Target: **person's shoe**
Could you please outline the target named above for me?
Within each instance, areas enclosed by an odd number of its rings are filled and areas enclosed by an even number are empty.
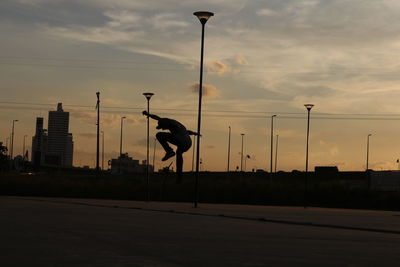
[[[173,151],[168,151],[168,153],[167,151],[165,155],[162,159],[162,161],[165,161],[174,156],[175,156],[175,152]]]

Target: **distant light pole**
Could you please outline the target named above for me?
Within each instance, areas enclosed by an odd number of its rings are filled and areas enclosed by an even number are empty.
[[[366,171],[368,171],[369,167],[369,150],[370,136],[372,136],[372,134],[368,134],[367,137],[367,145],[366,160]]]
[[[23,153],[22,154],[24,160],[25,158],[25,143],[27,135],[24,135],[23,138]]]
[[[196,163],[196,173],[195,188],[194,205],[195,209],[197,207],[198,199],[198,189],[199,171],[200,149],[200,145],[201,123],[201,109],[202,99],[203,67],[204,44],[204,33],[205,25],[209,18],[214,15],[212,12],[204,11],[197,11],[199,12],[194,12],[193,15],[197,16],[200,21],[202,25],[201,49],[200,70],[199,93],[198,115],[197,140]]]
[[[121,123],[120,138],[120,149],[119,164],[119,172],[121,172],[121,168],[122,152],[122,141],[123,137],[122,139],[123,135],[123,120],[127,117],[123,116],[121,118]]]
[[[123,116],[121,118],[121,122],[120,137],[120,158],[122,155],[122,151],[123,135],[123,120],[127,117]]]
[[[276,174],[277,170],[278,154],[278,147],[279,135],[276,135],[276,142],[275,157],[275,169],[274,171]]]
[[[102,137],[102,165],[101,169],[104,170],[104,131],[101,131]]]
[[[15,122],[18,122],[18,120],[13,120],[12,122],[12,126],[11,141],[11,148],[10,155],[10,159],[13,159],[13,154],[14,138],[14,130]]]
[[[245,133],[244,135],[242,132],[241,137],[241,165],[240,170],[242,173],[243,169],[243,143]]]
[[[230,153],[231,137],[231,128],[229,125],[228,141],[228,149],[227,164],[227,172],[231,171],[230,170]]]
[[[304,106],[306,107],[308,115],[307,118],[307,130],[306,149],[306,163],[305,178],[305,182],[304,201],[304,208],[308,207],[307,206],[307,196],[308,178],[308,159],[309,141],[309,134],[310,116],[310,112],[314,105],[312,104],[305,104]]]
[[[147,186],[147,201],[149,201],[149,116],[147,116],[147,153],[146,168]],[[150,101],[151,97],[155,94],[148,92],[147,93],[143,93],[147,101],[147,113],[150,114]]]
[[[100,136],[100,92],[96,92],[97,100],[96,108],[97,110],[97,128],[96,151],[96,171],[98,172],[100,171],[99,162],[99,153],[100,139],[99,134]]]
[[[273,171],[273,121],[274,117],[278,116],[276,115],[272,115],[271,118],[271,135],[270,139],[271,143],[270,152],[270,172],[272,175]]]
[[[193,136],[193,144],[192,148],[193,146],[192,151],[193,149],[192,153],[193,151],[192,158],[192,172],[194,172],[194,166],[195,152],[196,148],[195,150],[196,138],[197,137]]]

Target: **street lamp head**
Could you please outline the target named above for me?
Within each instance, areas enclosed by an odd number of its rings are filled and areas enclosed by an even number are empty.
[[[214,15],[214,13],[206,11],[197,11],[199,12],[194,12],[193,15],[197,16],[200,21],[203,25],[207,22],[210,17]]]
[[[127,117],[123,116],[122,115],[121,119],[125,119]]]
[[[275,114],[270,117],[274,118],[272,117],[277,117],[277,115],[276,116]]]
[[[13,122],[18,122],[18,120],[13,120]]]
[[[314,104],[307,104],[303,105],[305,106],[307,110],[311,110],[313,108]]]
[[[148,100],[152,99],[150,98],[155,94],[148,92],[147,93],[143,93],[143,94],[146,98]]]
[[[100,92],[96,92],[97,98],[99,99]]]
[[[372,136],[372,134],[368,134],[368,136]]]

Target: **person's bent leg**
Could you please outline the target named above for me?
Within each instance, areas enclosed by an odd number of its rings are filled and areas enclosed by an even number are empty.
[[[173,137],[171,133],[163,132],[159,132],[155,135],[157,139],[164,149],[166,153],[166,154],[162,159],[162,161],[166,161],[167,160],[175,155],[175,153],[168,143],[169,142],[173,141]]]

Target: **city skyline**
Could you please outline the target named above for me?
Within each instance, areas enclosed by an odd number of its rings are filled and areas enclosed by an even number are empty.
[[[177,1],[150,1],[146,3],[95,1],[5,1],[0,5],[2,13],[0,31],[5,38],[0,47],[1,89],[0,141],[5,142],[11,131],[12,120],[19,120],[15,126],[14,154],[21,154],[23,135],[34,136],[34,119],[44,113],[56,103],[62,102],[70,113],[70,132],[74,133],[74,165],[94,167],[96,154],[96,92],[101,92],[102,98],[101,130],[105,133],[106,159],[116,158],[119,153],[119,116],[127,116],[124,132],[124,150],[135,159],[146,159],[146,119],[140,113],[147,108],[142,92],[155,92],[150,109],[161,116],[179,120],[190,129],[196,129],[199,49],[200,45],[200,25],[192,12],[205,9],[216,13],[207,24],[205,46],[204,109],[202,125],[202,152],[203,170],[224,171],[227,165],[228,127],[232,128],[231,170],[240,165],[241,133],[245,133],[246,139],[244,155],[252,156],[247,163],[247,170],[254,168],[270,170],[270,117],[275,113],[274,134],[279,135],[279,150],[277,170],[304,170],[307,114],[304,104],[311,103],[315,105],[311,113],[309,159],[309,169],[322,165],[336,165],[341,170],[361,170],[365,168],[367,135],[371,133],[369,166],[373,169],[399,169],[396,161],[400,156],[400,146],[396,142],[400,127],[400,109],[397,104],[399,76],[398,59],[400,55],[400,30],[396,23],[400,10],[400,4],[394,1],[277,1],[187,1],[183,4]],[[191,170],[191,155],[190,150],[185,156],[185,171]],[[162,151],[158,145],[156,156],[156,166],[161,168]],[[150,123],[150,136],[155,137],[155,123]]]

